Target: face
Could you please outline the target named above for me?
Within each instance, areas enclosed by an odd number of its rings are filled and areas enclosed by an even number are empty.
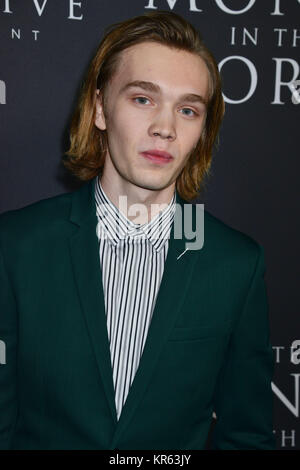
[[[142,190],[161,191],[167,188],[173,192],[176,180],[198,142],[205,124],[207,99],[209,86],[209,73],[205,63],[201,58],[188,52],[176,50],[157,43],[145,42],[131,47],[122,52],[121,62],[107,90],[107,101],[106,120],[103,111],[99,91],[97,89],[96,114],[95,125],[102,130],[107,130],[108,146],[102,178],[124,194],[134,187]],[[145,157],[141,153],[153,149],[167,152],[174,157],[165,164]],[[144,82],[133,86],[126,86],[135,81]]]

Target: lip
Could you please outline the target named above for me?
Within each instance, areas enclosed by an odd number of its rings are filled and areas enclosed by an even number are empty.
[[[167,163],[173,160],[173,156],[167,152],[153,149],[142,152],[141,151],[141,155],[148,159],[158,163]]]

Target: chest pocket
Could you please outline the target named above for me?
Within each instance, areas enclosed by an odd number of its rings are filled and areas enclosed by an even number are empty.
[[[179,341],[194,341],[226,337],[230,330],[230,322],[224,322],[218,325],[208,326],[200,326],[196,325],[193,327],[174,327],[171,332],[167,340],[168,342]]]

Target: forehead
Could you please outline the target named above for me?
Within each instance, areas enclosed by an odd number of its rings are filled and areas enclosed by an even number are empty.
[[[152,81],[158,83],[164,92],[165,87],[179,93],[191,92],[200,93],[206,95],[208,91],[209,73],[206,65],[203,59],[195,54],[189,52],[176,49],[154,42],[146,42],[129,47],[122,52],[118,69],[113,80],[114,85],[120,90],[125,82],[140,80]]]

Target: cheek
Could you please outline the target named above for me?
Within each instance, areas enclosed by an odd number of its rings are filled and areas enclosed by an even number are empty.
[[[183,129],[182,129],[180,134],[181,136],[179,140],[183,151],[185,154],[191,151],[197,144],[201,135],[202,129],[200,122],[197,126],[187,126]]]
[[[141,116],[136,111],[132,110],[129,111],[121,108],[114,113],[114,118],[111,123],[111,129],[115,136],[119,139],[128,144],[133,143],[144,131],[147,123],[141,122]]]
[[[117,114],[114,114],[111,118],[109,124],[107,131],[108,131],[108,139],[112,147],[115,147],[120,145],[123,146],[128,137],[128,126],[126,120],[121,116]]]
[[[136,149],[140,147],[139,142],[137,129],[136,126],[131,126],[127,121],[117,120],[119,121],[114,123],[114,126],[109,135],[109,144],[111,151],[115,158],[119,160],[122,166],[126,167],[128,161],[132,158],[136,151]]]
[[[202,136],[204,127],[205,127],[206,117],[204,114],[201,118],[200,120],[199,118],[198,124],[194,132],[193,140],[194,144],[193,147],[194,147],[198,144],[199,140],[201,137]]]

